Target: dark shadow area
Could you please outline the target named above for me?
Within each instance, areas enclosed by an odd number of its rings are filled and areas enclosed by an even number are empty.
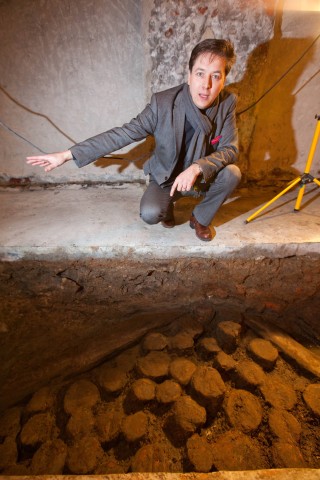
[[[296,134],[292,125],[293,111],[295,104],[295,88],[298,80],[307,66],[312,60],[314,48],[308,49],[313,39],[307,38],[301,39],[281,38],[277,34],[267,45],[258,47],[268,50],[268,58],[265,65],[263,75],[256,79],[250,76],[251,63],[255,61],[255,52],[250,57],[248,63],[247,76],[239,86],[240,92],[245,84],[255,84],[257,97],[270,89],[275,82],[282,77],[280,81],[260,100],[258,104],[248,111],[238,116],[238,121],[241,138],[242,124],[248,120],[252,122],[252,137],[246,153],[248,157],[247,172],[247,178],[265,181],[265,179],[284,180],[289,181],[301,173],[294,167],[297,157]],[[307,51],[306,55],[290,70],[303,51]],[[280,52],[286,62],[276,62]],[[310,112],[313,117],[316,112]]]
[[[100,158],[94,162],[94,165],[99,168],[106,168],[112,165],[119,165],[118,173],[123,172],[132,162],[137,168],[142,169],[144,164],[150,157],[154,148],[154,141],[153,137],[147,137],[144,141],[138,144],[133,146],[128,152],[124,153],[115,154],[111,154],[105,157]]]
[[[288,205],[288,211],[297,214],[301,211],[308,207],[311,203],[320,197],[320,191],[315,196],[314,194],[318,187],[310,189],[305,191],[301,205],[300,210],[296,211],[295,206],[298,193],[298,186],[296,189],[296,197],[288,199],[288,192],[278,199],[273,203],[265,209],[261,211],[261,213],[254,219],[255,221],[269,214],[273,213],[273,219],[277,216],[281,217],[284,213],[278,213],[278,216],[274,214],[279,208]],[[275,197],[270,197],[266,202],[266,203],[272,200]],[[281,192],[279,191],[277,194]]]
[[[211,224],[216,227],[220,226],[242,215],[247,213],[251,210],[260,206],[270,200],[273,196],[277,194],[280,190],[275,187],[260,187],[254,183],[250,185],[241,187],[235,190],[231,198],[226,201],[220,208]],[[188,222],[194,207],[198,204],[200,200],[192,197],[184,197],[175,202],[175,216],[176,224],[181,225]]]
[[[295,104],[295,97],[320,71],[313,73],[297,91],[296,88],[297,82],[308,65],[312,63],[317,39],[313,38],[282,38],[282,15],[278,13],[274,29],[274,36],[271,40],[260,45],[251,53],[248,59],[245,75],[240,82],[229,85],[228,88],[238,94],[238,107],[237,122],[239,130],[240,144],[240,153],[239,164],[245,180],[262,181],[289,181],[301,173],[293,166],[297,159],[297,148],[295,140],[296,134],[292,125],[293,111]],[[309,112],[313,117],[316,112]]]

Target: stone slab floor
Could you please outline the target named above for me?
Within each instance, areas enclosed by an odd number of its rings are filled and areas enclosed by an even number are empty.
[[[307,185],[300,212],[293,212],[298,189],[292,189],[251,222],[246,225],[245,220],[266,202],[275,197],[283,189],[272,187],[248,187],[239,189],[223,206],[212,223],[216,235],[212,242],[201,242],[190,228],[188,221],[195,199],[184,198],[177,202],[175,210],[177,225],[172,229],[164,229],[161,225],[149,226],[139,219],[139,202],[144,189],[143,185],[124,184],[117,186],[83,186],[79,185],[18,188],[2,188],[0,192],[0,253],[3,260],[15,260],[25,258],[82,258],[88,256],[92,258],[113,258],[124,255],[160,258],[187,256],[213,257],[230,255],[257,256],[265,254],[277,257],[314,253],[320,253],[320,188],[314,185]]]

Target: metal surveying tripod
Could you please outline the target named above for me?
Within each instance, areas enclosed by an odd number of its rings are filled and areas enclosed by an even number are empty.
[[[312,163],[313,158],[317,144],[320,132],[320,115],[316,115],[315,118],[317,121],[317,123],[312,142],[307,161],[304,173],[289,183],[288,187],[287,187],[253,214],[247,218],[246,223],[248,223],[258,216],[261,212],[283,195],[298,184],[300,184],[300,187],[296,201],[294,211],[299,211],[305,188],[306,184],[314,182],[320,187],[320,181],[309,173]]]

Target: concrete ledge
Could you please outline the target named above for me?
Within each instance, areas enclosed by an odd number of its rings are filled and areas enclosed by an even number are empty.
[[[184,198],[177,202],[175,207],[176,227],[169,230],[159,225],[147,225],[139,219],[139,203],[145,187],[139,184],[126,184],[118,186],[101,185],[88,187],[79,185],[4,189],[0,189],[0,199],[2,207],[0,215],[0,260],[13,261],[24,259],[44,259],[49,260],[91,258],[164,258],[198,257],[207,258],[280,258],[313,254],[320,254],[320,223],[319,219],[320,203],[319,189],[311,186],[306,195],[301,210],[295,214],[293,210],[297,193],[292,191],[247,225],[245,220],[264,203],[275,195],[275,189],[256,187],[239,189],[232,198],[223,205],[212,223],[215,233],[214,241],[206,243],[199,240],[189,226],[189,218],[196,201],[190,198]]]
[[[62,476],[58,475],[17,476],[0,476],[0,480],[29,480],[33,479],[42,480],[320,480],[320,470],[316,469],[271,469],[269,470],[217,472],[207,473],[188,473],[184,474],[176,473],[137,473],[121,474],[99,475],[66,475]]]
[[[122,259],[127,258],[139,260],[146,258],[154,259],[195,258],[226,258],[230,259],[239,258],[247,258],[259,260],[266,258],[284,258],[293,256],[314,255],[320,255],[320,248],[318,243],[313,243],[276,245],[271,243],[260,245],[244,245],[241,247],[236,247],[225,245],[215,245],[211,248],[207,246],[159,246],[155,249],[154,245],[110,246],[67,246],[63,248],[59,246],[50,246],[46,247],[36,246],[27,247],[23,246],[0,247],[0,261],[7,262],[23,260],[55,260],[98,259]]]

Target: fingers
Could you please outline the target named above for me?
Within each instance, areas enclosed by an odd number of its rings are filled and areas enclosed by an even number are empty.
[[[187,181],[183,178],[181,178],[177,177],[173,185],[172,186],[170,193],[170,196],[173,196],[175,191],[177,190],[178,192],[187,191],[191,190],[192,187],[194,182],[188,181]]]
[[[43,155],[31,156],[26,157],[27,162],[29,162],[39,160],[46,160],[51,156],[47,154]]]
[[[36,166],[44,168],[45,172],[48,172],[52,170],[58,166],[59,164],[58,159],[54,157],[56,156],[45,154],[47,155],[43,155],[28,157],[26,159],[26,163],[33,166]]]
[[[173,196],[177,187],[177,180],[174,181],[176,182],[174,182],[170,191],[170,196]]]
[[[170,191],[170,196],[173,196],[176,190],[180,192],[183,191],[189,191],[192,187],[193,184],[191,182],[187,183],[177,177],[177,178],[172,186],[171,190]]]
[[[38,160],[40,161],[28,162],[27,163],[38,166],[45,166],[49,164],[49,162],[47,161],[42,161]]]
[[[184,171],[178,175],[173,184],[170,192],[170,196],[173,196],[175,191],[177,190],[178,192],[187,191],[191,190],[193,186],[198,175],[199,175],[198,166],[196,166],[196,173],[193,165],[189,167]]]
[[[47,156],[41,155],[42,156],[27,157],[26,159],[26,163],[31,165],[38,166],[46,166],[50,164],[50,161]]]

